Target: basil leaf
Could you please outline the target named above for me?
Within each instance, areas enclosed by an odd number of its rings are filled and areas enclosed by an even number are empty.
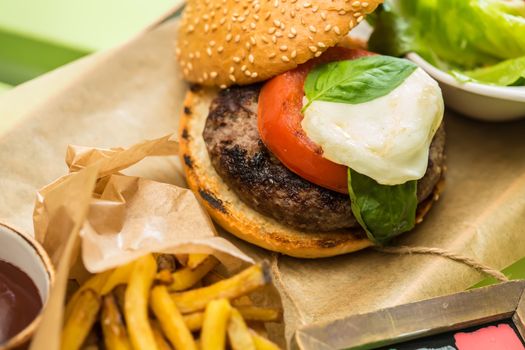
[[[409,181],[403,184],[391,186],[385,185],[381,185],[371,178],[361,174],[349,168],[348,173],[348,184],[352,211],[357,220],[365,230],[370,240],[377,244],[385,244],[393,237],[410,230],[415,226],[417,203],[417,180]]]
[[[353,104],[363,103],[386,95],[400,85],[418,67],[408,60],[385,56],[376,55],[350,60],[334,62],[318,66],[309,73],[306,79],[304,89],[310,105],[315,100]]]

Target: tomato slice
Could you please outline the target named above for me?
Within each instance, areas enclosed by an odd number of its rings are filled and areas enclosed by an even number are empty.
[[[342,193],[348,193],[347,182],[347,167],[333,162],[323,157],[323,149],[308,138],[301,125],[303,117],[301,110],[303,105],[304,89],[304,82],[310,70],[317,65],[334,61],[349,60],[374,54],[360,49],[348,49],[336,47],[329,49],[320,57],[299,66],[295,69],[277,76],[266,82],[261,91],[258,102],[258,127],[261,138],[266,147],[290,170],[307,180],[320,186]]]

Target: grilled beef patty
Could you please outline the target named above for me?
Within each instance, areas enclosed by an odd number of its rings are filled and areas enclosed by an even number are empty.
[[[284,224],[304,230],[327,231],[360,226],[352,214],[349,196],[323,188],[304,179],[289,170],[266,148],[259,136],[257,125],[257,103],[260,85],[252,85],[241,87],[234,87],[220,92],[218,97],[212,102],[203,135],[211,161],[216,171],[234,192],[247,204],[256,210]],[[445,132],[442,125],[437,132],[431,146],[428,167],[425,175],[418,183],[417,195],[419,203],[428,197],[441,176],[444,159]]]

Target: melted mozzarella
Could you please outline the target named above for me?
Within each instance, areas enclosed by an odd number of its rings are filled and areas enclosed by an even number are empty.
[[[305,111],[302,127],[311,140],[321,146],[324,152],[323,156],[333,162],[347,166],[360,173],[369,176],[382,185],[395,185],[422,178],[426,172],[430,143],[443,118],[444,106],[441,91],[437,83],[421,69],[417,68],[402,84],[385,96],[360,104],[350,104],[319,101],[314,101]]]

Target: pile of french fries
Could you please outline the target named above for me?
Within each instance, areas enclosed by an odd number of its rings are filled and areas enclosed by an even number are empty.
[[[216,272],[219,261],[211,255],[199,254],[175,255],[149,254],[123,266],[92,276],[72,294],[66,306],[61,348],[65,350],[87,349],[132,350],[191,350],[198,349],[269,350],[280,349],[265,337],[264,322],[280,322],[281,313],[279,309],[254,306],[248,294],[269,283],[270,277],[266,265],[256,264],[229,278],[225,278]]]

